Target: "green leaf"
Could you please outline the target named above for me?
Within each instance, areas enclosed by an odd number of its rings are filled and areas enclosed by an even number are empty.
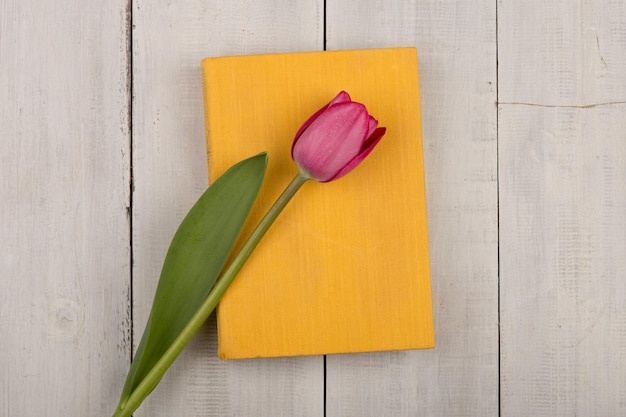
[[[120,401],[121,409],[134,390],[146,376],[178,336],[205,299],[221,272],[258,193],[265,173],[267,162],[267,155],[263,153],[238,163],[229,169],[212,184],[191,209],[179,227],[170,245],[162,270],[149,319],[128,374]]]

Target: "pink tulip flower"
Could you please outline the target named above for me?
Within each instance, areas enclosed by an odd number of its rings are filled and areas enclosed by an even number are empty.
[[[321,182],[327,182],[335,180],[345,175],[357,166],[373,149],[385,133],[386,128],[378,126],[378,121],[371,116],[363,104],[351,101],[350,96],[343,90],[334,99],[311,116],[298,131],[292,145],[292,157],[298,166],[302,176]]]

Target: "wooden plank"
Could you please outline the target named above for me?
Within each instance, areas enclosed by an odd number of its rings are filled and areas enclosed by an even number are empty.
[[[133,62],[134,74],[133,139],[134,147],[133,160],[135,192],[133,200],[134,294],[134,343],[138,342],[146,322],[163,259],[173,233],[187,211],[207,185],[207,168],[204,131],[200,60],[207,56],[318,50],[322,48],[323,6],[321,1],[293,2],[286,0],[270,0],[262,2],[236,1],[189,1],[184,7],[163,0],[147,2],[134,2]],[[321,416],[323,412],[323,357],[222,362],[217,359],[216,323],[212,320],[192,341],[153,393],[138,411],[137,416],[199,415],[208,416],[240,415],[253,416]]]
[[[422,415],[469,416],[498,416],[498,298],[496,146],[496,78],[495,1],[455,2],[388,2],[381,0],[367,1],[327,2],[328,48],[335,49],[412,45],[418,47],[426,174],[436,345],[433,351],[411,351],[337,356],[327,357],[327,414],[334,416],[409,416]]]
[[[501,272],[502,408],[504,416],[568,416],[577,415],[594,416],[623,415],[625,411],[626,373],[626,287],[624,281],[626,242],[626,200],[623,190],[626,179],[626,105],[584,109],[532,107],[507,105],[500,108]]]
[[[626,286],[623,279],[626,266],[626,196],[626,77],[623,70],[626,64],[626,4],[609,0],[574,4],[564,1],[502,2],[499,6],[500,107],[499,111],[501,263],[501,393],[502,414],[506,416],[593,416],[624,415],[626,411]]]
[[[107,416],[115,407],[130,355],[129,291],[130,273],[128,204],[129,200],[129,102],[128,17],[126,1],[47,2],[24,0],[2,3],[0,17],[0,213],[0,366],[0,416]]]
[[[590,105],[624,100],[626,93],[626,77],[623,70],[624,56],[626,52],[626,37],[625,30],[626,4],[620,0],[599,0],[591,2],[573,2],[565,0],[526,0],[522,2],[500,2],[498,9],[499,33],[499,103],[518,102],[551,105],[571,106]]]

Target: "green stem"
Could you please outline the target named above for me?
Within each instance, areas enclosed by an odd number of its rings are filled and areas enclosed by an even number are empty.
[[[203,303],[184,328],[180,334],[125,402],[119,406],[112,417],[129,417],[156,386],[166,371],[213,311],[221,298],[254,249],[272,224],[298,190],[308,179],[299,172],[290,183],[266,214],[248,238],[232,261],[221,275]]]

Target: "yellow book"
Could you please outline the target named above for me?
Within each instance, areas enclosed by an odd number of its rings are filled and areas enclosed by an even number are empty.
[[[210,58],[203,60],[202,69],[210,181],[214,180],[234,163],[263,151],[268,151],[269,165],[263,186],[240,239],[239,246],[297,172],[290,155],[292,141],[298,128],[316,111],[342,90],[348,91],[354,101],[363,103],[387,132],[376,148],[356,169],[337,181],[323,184],[309,181],[299,191],[261,241],[219,304],[218,311],[219,356],[226,359],[307,355],[428,348],[434,347],[434,337],[429,265],[417,58],[415,48],[390,48],[384,49],[298,53]]]

